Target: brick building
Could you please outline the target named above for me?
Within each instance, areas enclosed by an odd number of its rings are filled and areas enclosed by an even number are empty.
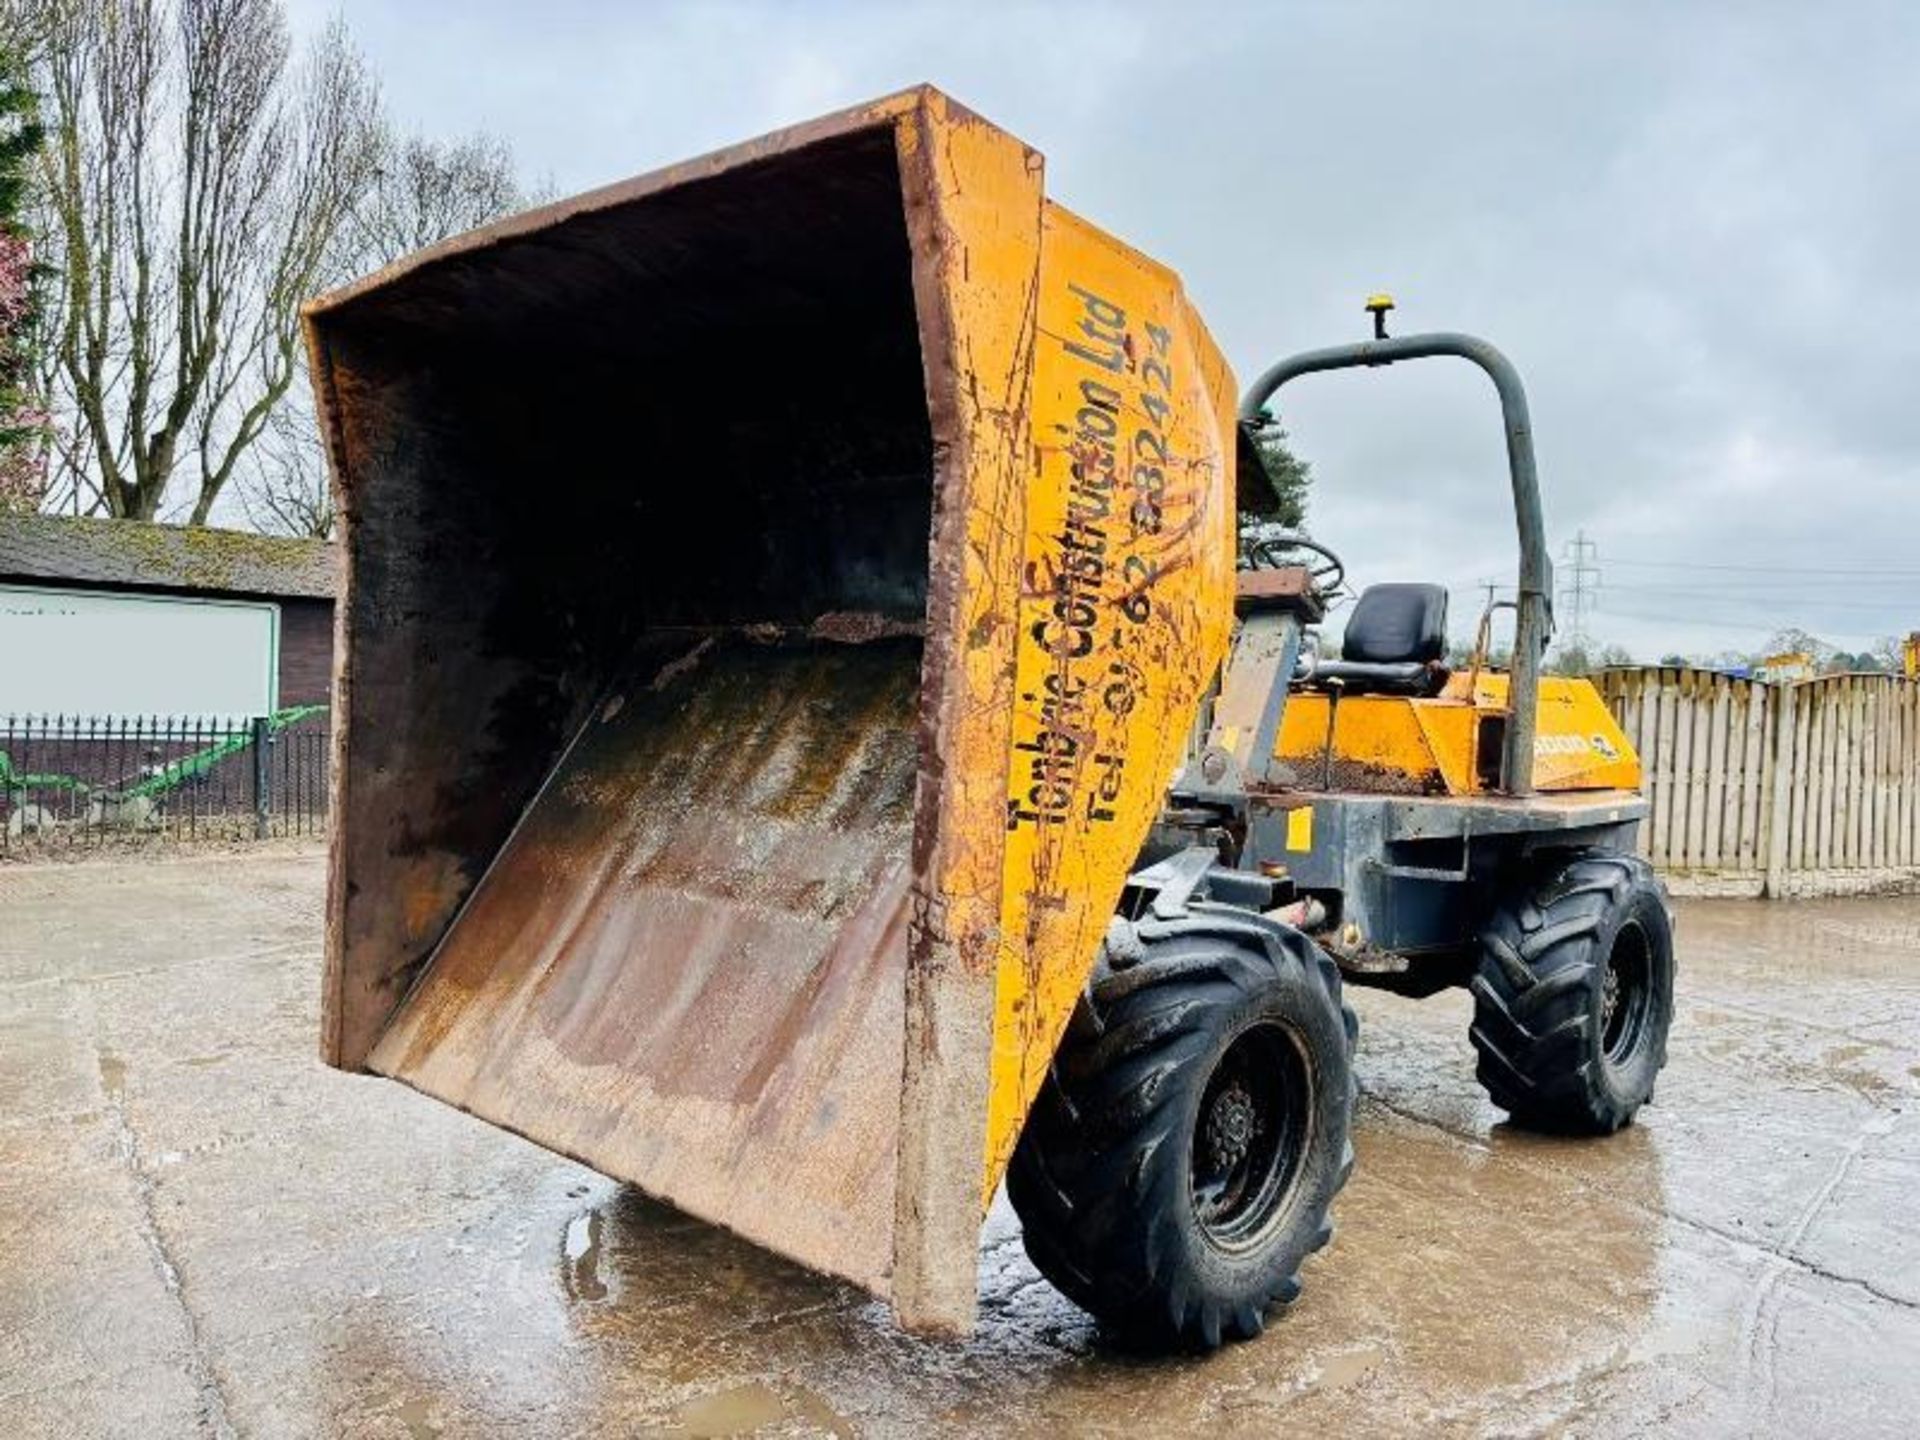
[[[332,671],[333,607],[339,572],[336,548],[326,542],[203,528],[185,528],[132,521],[43,515],[0,516],[0,598],[56,591],[69,595],[141,596],[212,602],[255,602],[276,608],[274,673],[279,707],[328,702]],[[0,654],[0,712],[8,709],[6,656]],[[72,663],[84,667],[89,657],[76,654]]]

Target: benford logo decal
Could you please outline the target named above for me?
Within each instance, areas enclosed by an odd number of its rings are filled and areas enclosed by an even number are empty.
[[[1579,756],[1594,753],[1609,761],[1620,758],[1619,748],[1604,734],[1596,733],[1590,736],[1568,735],[1540,735],[1536,737],[1535,749],[1536,755]]]

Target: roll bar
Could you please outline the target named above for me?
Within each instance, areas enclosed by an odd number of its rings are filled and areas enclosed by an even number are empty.
[[[1239,417],[1243,425],[1257,424],[1268,401],[1286,382],[1305,374],[1356,367],[1373,367],[1433,356],[1454,356],[1472,361],[1491,378],[1502,406],[1520,555],[1516,633],[1511,675],[1508,728],[1502,770],[1508,794],[1531,795],[1540,665],[1552,628],[1551,606],[1552,568],[1547,548],[1527,399],[1520,376],[1509,360],[1490,343],[1467,334],[1440,332],[1385,339],[1382,311],[1370,302],[1375,312],[1378,339],[1300,353],[1271,366],[1251,384],[1240,404]]]

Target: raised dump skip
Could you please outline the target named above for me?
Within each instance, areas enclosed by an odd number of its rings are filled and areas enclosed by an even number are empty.
[[[889,1295],[908,1324],[953,1330],[971,1318],[977,1227],[1225,641],[1231,573],[1230,379],[1169,273],[1043,201],[1039,156],[931,91],[917,91],[463,236],[309,307],[309,331],[347,542],[324,1052],[330,1064],[388,1074],[803,1261]]]

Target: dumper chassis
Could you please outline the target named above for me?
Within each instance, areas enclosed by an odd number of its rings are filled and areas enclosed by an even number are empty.
[[[1485,341],[1444,335],[1375,341],[1295,358],[1264,375],[1242,404],[1243,425],[1258,426],[1270,395],[1293,375],[1433,355],[1462,355],[1487,369],[1504,401],[1522,558],[1511,712],[1487,716],[1477,746],[1487,792],[1458,798],[1342,788],[1337,777],[1372,778],[1343,760],[1332,721],[1344,693],[1423,696],[1442,683],[1434,624],[1418,611],[1438,587],[1383,586],[1361,598],[1340,661],[1319,661],[1306,643],[1345,567],[1324,544],[1257,528],[1243,543],[1239,630],[1206,733],[1155,827],[1011,1165],[1007,1185],[1035,1265],[1075,1302],[1147,1344],[1207,1347],[1261,1333],[1269,1307],[1299,1295],[1301,1262],[1332,1239],[1331,1204],[1353,1168],[1355,1012],[1342,999],[1343,981],[1420,996],[1461,985],[1472,991],[1478,1080],[1516,1125],[1603,1136],[1632,1121],[1665,1061],[1675,965],[1665,891],[1632,846],[1643,803],[1615,790],[1538,795],[1532,782],[1538,657],[1546,642],[1548,574],[1523,388],[1510,365]],[[1317,767],[1273,760],[1288,696],[1329,692],[1327,737]],[[1487,741],[1506,740],[1494,769]]]

